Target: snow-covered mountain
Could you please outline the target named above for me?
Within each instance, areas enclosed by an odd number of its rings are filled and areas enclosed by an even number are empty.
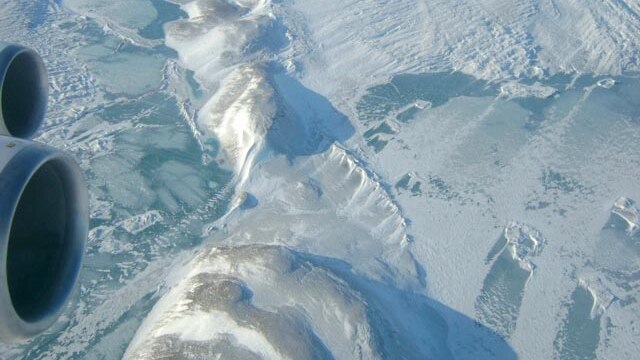
[[[633,359],[640,350],[640,282],[640,212],[633,199],[640,199],[640,4],[633,1],[520,0],[375,0],[343,1],[297,0],[91,0],[31,1],[14,0],[0,4],[1,38],[31,46],[44,55],[51,81],[50,116],[37,139],[66,149],[79,160],[90,185],[92,228],[80,287],[64,318],[48,333],[25,344],[0,347],[0,357],[10,359],[216,359]]]

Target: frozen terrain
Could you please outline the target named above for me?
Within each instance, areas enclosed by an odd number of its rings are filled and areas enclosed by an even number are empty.
[[[640,207],[634,200],[640,199],[640,5],[633,1],[521,0],[364,0],[352,1],[286,0],[61,0],[13,0],[0,3],[1,38],[31,46],[44,56],[51,80],[49,117],[37,140],[66,149],[79,160],[90,186],[92,228],[80,285],[63,318],[49,332],[26,343],[0,346],[2,359],[517,359],[633,359],[640,351]]]

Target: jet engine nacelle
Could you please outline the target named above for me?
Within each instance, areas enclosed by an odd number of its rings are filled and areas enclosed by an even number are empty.
[[[0,340],[7,342],[28,338],[42,332],[53,324],[61,313],[75,285],[83,256],[88,230],[88,196],[82,172],[74,160],[68,155],[54,148],[29,140],[39,127],[45,114],[48,92],[47,75],[42,59],[35,51],[16,44],[0,43]]]

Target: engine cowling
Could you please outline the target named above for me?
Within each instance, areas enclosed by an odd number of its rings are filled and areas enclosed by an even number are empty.
[[[39,127],[45,115],[48,92],[48,83],[46,71],[43,61],[35,51],[20,45],[0,42],[0,135],[6,135],[26,139],[31,138]]]
[[[88,196],[81,169],[70,156],[54,148],[29,140],[37,130],[44,117],[47,99],[47,77],[43,62],[35,51],[15,44],[0,43],[0,340],[13,341],[30,337],[40,333],[50,327],[61,314],[76,283],[83,256],[88,230]]]

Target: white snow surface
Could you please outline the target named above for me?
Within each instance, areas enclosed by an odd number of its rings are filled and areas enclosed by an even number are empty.
[[[633,1],[521,0],[340,0],[148,0],[126,1],[68,0],[36,8],[25,1],[0,5],[0,33],[9,40],[22,42],[41,51],[50,70],[52,96],[47,123],[37,139],[68,150],[77,157],[89,181],[93,224],[81,284],[69,310],[50,332],[27,343],[0,347],[0,357],[9,359],[90,358],[116,359],[205,358],[281,359],[631,359],[640,351],[638,210],[640,167],[640,78],[640,5]]]
[[[562,72],[574,72],[618,75],[625,71],[638,71],[640,64],[637,57],[640,41],[637,35],[640,28],[640,5],[633,1],[517,0],[446,0],[438,1],[416,0],[356,0],[335,2],[328,6],[324,1],[298,0],[293,3],[294,18],[304,18],[304,24],[299,24],[308,37],[296,50],[305,60],[305,83],[331,99],[334,91],[344,97],[364,78],[373,83],[381,82],[398,73],[431,72],[441,70],[457,70],[488,80],[537,76]]]

